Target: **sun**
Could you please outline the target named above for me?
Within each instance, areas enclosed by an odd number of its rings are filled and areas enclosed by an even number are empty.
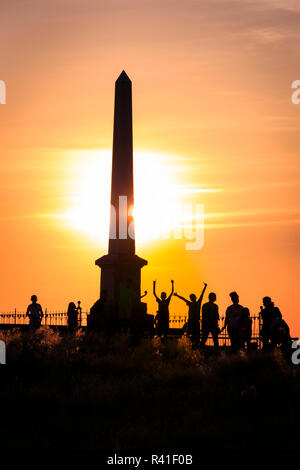
[[[147,243],[154,242],[160,238],[167,237],[174,226],[180,223],[180,205],[181,205],[179,173],[173,155],[141,151],[135,151],[134,156],[134,191],[135,203],[134,207],[135,235],[137,246]],[[108,239],[109,229],[111,168],[112,155],[110,150],[75,150],[69,155],[71,178],[69,183],[68,198],[69,207],[67,207],[63,217],[65,225],[82,233],[94,240],[106,243]]]

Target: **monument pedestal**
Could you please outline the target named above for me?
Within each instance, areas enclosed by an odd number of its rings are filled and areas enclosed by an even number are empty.
[[[140,271],[143,266],[147,265],[147,261],[134,254],[107,254],[96,260],[95,264],[101,268],[101,292],[106,292],[106,298],[108,303],[113,303],[120,298],[120,293],[121,285],[126,286],[130,285],[131,289],[136,293],[137,300],[140,298],[140,291],[141,273]]]

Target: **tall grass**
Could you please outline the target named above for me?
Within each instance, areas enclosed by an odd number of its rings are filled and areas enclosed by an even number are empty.
[[[299,412],[300,369],[285,362],[279,353],[267,354],[258,351],[247,355],[208,355],[192,349],[188,339],[184,337],[177,341],[171,340],[163,344],[158,338],[142,340],[138,346],[132,346],[129,334],[107,338],[95,333],[78,333],[74,336],[68,335],[62,336],[48,328],[42,328],[35,333],[7,332],[0,335],[7,343],[7,366],[0,366],[1,427],[0,438],[3,447],[23,449],[42,448],[141,450],[161,449],[208,448],[228,449],[293,448],[298,447],[297,428]]]

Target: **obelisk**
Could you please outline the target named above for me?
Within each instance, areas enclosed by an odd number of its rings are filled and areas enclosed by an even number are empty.
[[[112,166],[110,231],[108,249],[108,254],[101,257],[94,262],[101,268],[101,292],[106,291],[106,297],[109,304],[117,305],[120,297],[121,286],[129,286],[136,293],[136,298],[140,299],[140,290],[141,268],[148,262],[135,254],[135,246],[134,223],[132,212],[134,200],[133,161],[132,111],[132,86],[131,81],[123,69],[115,84],[115,98]]]

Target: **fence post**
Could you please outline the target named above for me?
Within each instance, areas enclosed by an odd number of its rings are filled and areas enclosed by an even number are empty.
[[[259,340],[259,349],[262,349],[262,340],[261,335],[262,323],[262,319],[261,312],[258,313],[259,325],[259,330],[258,334]]]
[[[17,314],[16,307],[14,311],[15,321],[15,325],[17,322]]]
[[[45,326],[47,326],[47,308],[45,308]]]

